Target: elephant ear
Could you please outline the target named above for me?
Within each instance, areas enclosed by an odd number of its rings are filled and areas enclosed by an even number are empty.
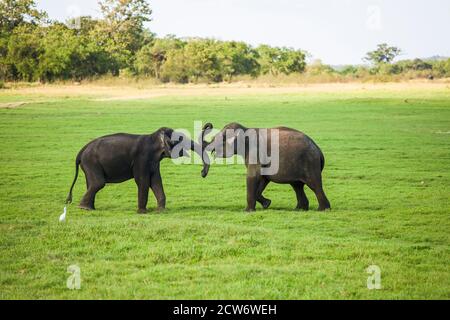
[[[171,140],[171,136],[169,134],[166,130],[162,130],[164,131],[161,131],[160,136],[161,147],[165,156],[170,158],[173,146],[173,144]]]
[[[186,157],[190,157],[186,150],[190,150],[190,145],[185,145],[188,143],[188,139],[184,135],[174,131],[172,129],[168,129],[162,131],[160,136],[162,147],[164,151],[164,156],[174,159],[185,156]]]

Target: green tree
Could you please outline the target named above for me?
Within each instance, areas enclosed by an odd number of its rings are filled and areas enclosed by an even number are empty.
[[[278,71],[276,65],[277,62],[280,58],[279,50],[276,48],[271,47],[267,45],[262,45],[257,48],[258,56],[258,62],[260,66],[262,75],[263,74],[269,74],[274,75],[278,73]]]
[[[78,40],[73,31],[62,24],[57,23],[45,29],[43,36],[39,43],[40,50],[39,50],[37,75],[40,80],[45,81],[52,81],[58,78],[69,78],[72,66],[71,61],[72,58],[75,54],[76,49],[81,45]]]
[[[410,71],[408,70],[418,71],[431,70],[433,65],[420,59],[415,59],[413,60],[406,60],[400,61],[396,63],[401,69],[403,71]]]
[[[0,3],[0,79],[15,79],[18,75],[17,70],[8,57],[8,48],[11,36],[14,29],[22,25],[35,26],[42,22],[46,21],[46,14],[36,9],[36,5],[34,0],[1,0]],[[28,59],[21,65],[24,67],[32,62]],[[15,40],[17,40],[18,34],[15,35]],[[24,54],[25,47],[21,52]]]
[[[0,30],[0,79],[5,80],[9,77],[12,77],[13,69],[12,71],[12,66],[8,61],[7,57],[8,53],[8,45],[10,37],[10,33],[3,31]]]
[[[306,66],[305,59],[305,54],[303,51],[286,48],[280,48],[280,58],[277,64],[277,69],[278,67],[279,72],[286,74],[296,73],[300,73],[304,71]]]
[[[118,75],[119,69],[129,67],[133,65],[135,55],[137,51],[152,40],[152,34],[148,32],[144,29],[144,22],[150,21],[152,11],[146,0],[100,0],[99,4],[104,17],[97,26],[95,38],[96,37],[102,46],[108,51],[115,61],[114,73]]]
[[[433,70],[438,76],[443,77],[450,77],[450,58],[445,60],[435,61],[433,64]]]
[[[155,39],[155,41],[144,46],[138,51],[136,55],[135,68],[138,74],[141,74],[155,77],[156,79],[160,79],[161,69],[163,65],[167,59],[168,52],[180,49],[185,45],[185,42],[175,37],[170,35],[162,39]]]
[[[20,25],[24,23],[28,23],[36,25],[44,21],[47,17],[46,13],[45,13],[36,9],[35,0],[0,0],[0,30],[10,32]]]
[[[305,60],[306,56],[304,52],[300,50],[296,50],[289,48],[285,48],[271,47],[267,45],[260,45],[257,49],[259,57],[258,61],[261,67],[261,73],[265,74],[269,73],[273,75],[276,75],[280,73],[289,74],[295,72],[304,72],[306,64]]]
[[[339,72],[340,74],[345,75],[354,75],[358,72],[358,68],[356,66],[350,65],[348,65],[344,67]]]
[[[183,48],[172,50],[167,52],[167,58],[161,69],[161,80],[165,82],[173,81],[174,82],[185,83],[189,82],[190,68],[188,64],[188,57],[186,56],[186,52]]]
[[[388,44],[384,43],[378,45],[376,50],[368,52],[366,56],[363,60],[369,61],[370,62],[377,66],[384,63],[390,63],[401,53],[401,49],[398,48],[393,46],[389,46]]]
[[[183,49],[185,51],[184,54],[188,68],[188,76],[193,78],[196,82],[200,77],[204,77],[209,80],[216,81],[221,81],[222,77],[220,67],[220,63],[218,55],[218,46],[216,40],[206,39],[194,39],[187,42]]]
[[[76,43],[75,50],[71,57],[71,66],[70,77],[77,80],[81,80],[88,77],[106,74],[106,73],[110,72],[112,73],[116,65],[114,60],[104,46],[101,45],[96,37],[97,33],[97,28],[101,21],[88,16],[84,16],[77,18],[80,23],[80,28],[73,31],[76,35]],[[68,21],[68,25],[73,25],[73,22]]]
[[[247,44],[243,42],[227,41],[219,44],[218,51],[218,55],[220,62],[223,75],[231,82],[233,76],[235,76],[247,74],[253,76],[258,75],[260,66],[257,60],[258,55],[256,51]]]
[[[25,24],[23,24],[15,28],[10,37],[8,43],[7,57],[6,58],[8,62],[17,73],[18,78],[28,81],[34,81],[38,79],[39,71],[39,57],[42,53],[41,44],[43,33],[41,28]]]
[[[394,75],[399,74],[403,72],[403,70],[401,66],[397,64],[393,64],[383,63],[381,64],[380,64],[375,68],[375,72],[380,74],[383,75]]]

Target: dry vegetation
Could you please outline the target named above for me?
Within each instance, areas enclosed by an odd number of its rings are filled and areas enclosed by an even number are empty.
[[[44,102],[51,98],[66,98],[83,97],[101,101],[116,100],[131,100],[148,99],[167,96],[212,96],[276,94],[317,93],[345,93],[351,92],[355,94],[367,92],[381,92],[385,91],[396,92],[401,92],[405,90],[411,90],[415,92],[425,92],[430,95],[435,91],[445,91],[450,90],[450,79],[445,79],[432,81],[424,80],[415,80],[404,82],[381,83],[377,82],[367,83],[354,82],[344,83],[316,83],[302,84],[289,82],[276,84],[257,80],[253,81],[213,84],[188,84],[184,85],[172,84],[156,84],[150,81],[124,81],[120,79],[111,79],[92,82],[80,83],[39,84],[11,83],[7,85],[8,89],[0,91],[0,108],[13,108],[18,107],[28,102]]]

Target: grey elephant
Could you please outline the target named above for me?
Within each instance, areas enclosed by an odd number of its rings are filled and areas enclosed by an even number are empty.
[[[175,158],[186,155],[188,150],[196,151],[201,157],[203,162],[202,177],[206,177],[209,169],[209,159],[206,153],[202,152],[202,146],[169,128],[161,128],[154,133],[147,135],[137,135],[122,133],[105,136],[95,139],[82,148],[76,158],[76,173],[67,198],[66,203],[72,203],[72,191],[77,179],[80,165],[85,174],[87,190],[80,203],[79,207],[88,210],[95,210],[95,195],[108,183],[119,183],[134,178],[138,188],[138,213],[146,213],[149,188],[151,188],[157,200],[157,210],[164,210],[166,203],[166,197],[164,192],[160,170],[160,161],[165,158]]]
[[[206,142],[204,138],[213,128],[212,124],[208,123],[204,127],[200,138],[204,149],[210,151],[218,157],[227,158],[236,155],[243,157],[247,170],[247,204],[246,211],[255,211],[256,201],[266,208],[270,207],[271,201],[263,196],[263,191],[270,182],[285,184],[290,184],[296,193],[297,201],[296,210],[309,210],[309,202],[304,191],[305,184],[314,192],[319,203],[318,210],[322,211],[331,208],[330,203],[325,194],[322,184],[322,172],[325,162],[323,153],[314,141],[304,133],[287,127],[280,127],[268,129],[254,128],[247,128],[237,123],[231,123],[225,126],[220,132],[216,134],[211,142]],[[271,165],[268,161],[269,156],[259,152],[264,147],[271,155],[278,151],[277,166],[275,173],[268,170]],[[256,143],[252,143],[252,136],[249,132],[256,136]],[[272,140],[275,135],[277,141]]]

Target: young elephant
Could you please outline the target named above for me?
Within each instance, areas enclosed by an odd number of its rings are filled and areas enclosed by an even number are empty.
[[[157,200],[157,210],[164,210],[166,200],[160,172],[160,161],[164,158],[177,158],[186,154],[186,150],[190,149],[197,152],[203,160],[202,178],[207,176],[209,168],[209,159],[206,153],[202,152],[201,146],[169,128],[161,128],[152,134],[148,135],[137,135],[121,133],[106,136],[95,139],[82,148],[76,158],[76,173],[67,198],[66,203],[72,203],[72,191],[77,179],[80,165],[86,176],[87,191],[81,201],[79,207],[88,210],[94,210],[95,194],[104,187],[106,183],[119,183],[134,178],[138,188],[138,213],[147,213],[148,192],[150,187]]]
[[[271,200],[265,198],[262,194],[269,182],[284,184],[291,184],[297,196],[297,210],[309,210],[309,202],[304,191],[305,184],[314,191],[319,203],[319,211],[330,209],[330,204],[323,190],[321,173],[324,167],[324,157],[320,149],[313,140],[303,133],[296,130],[284,127],[280,127],[269,129],[253,129],[247,128],[237,123],[230,123],[219,132],[209,144],[204,139],[204,135],[213,128],[211,123],[204,126],[201,137],[203,148],[216,154],[217,157],[226,158],[236,155],[243,156],[247,169],[247,206],[246,211],[254,211],[257,200],[265,209],[270,206]]]

